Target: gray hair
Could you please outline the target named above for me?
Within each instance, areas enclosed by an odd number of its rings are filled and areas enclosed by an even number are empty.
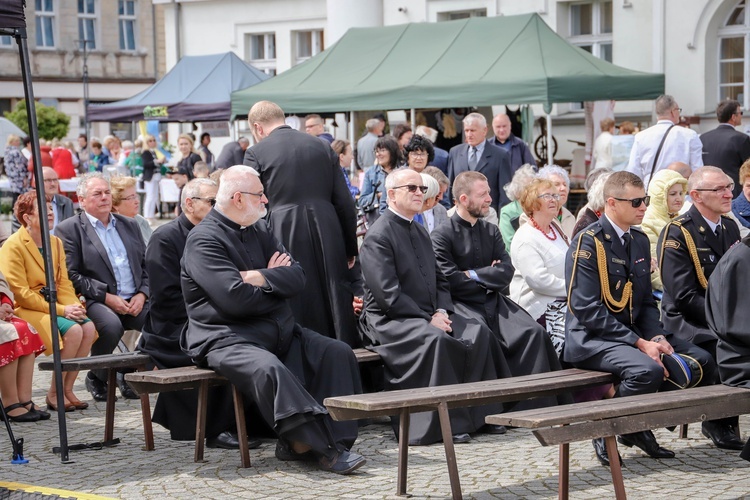
[[[427,186],[427,191],[424,196],[425,200],[432,198],[438,195],[440,188],[438,181],[435,178],[428,174],[420,173],[422,180],[423,185]]]
[[[612,169],[601,167],[600,168],[596,168],[590,171],[587,176],[584,182],[584,190],[589,191],[591,187],[598,177],[606,173],[612,173]]]
[[[371,132],[371,131],[375,130],[379,125],[381,121],[376,118],[371,118],[367,120],[365,125],[367,130]]]
[[[724,174],[724,171],[717,167],[713,166],[702,166],[693,171],[691,175],[688,180],[688,185],[687,187],[688,193],[695,189],[699,189],[704,187],[704,179],[707,174],[711,173],[715,173]]]
[[[402,181],[403,177],[412,172],[416,173],[415,171],[405,168],[399,168],[394,171],[387,176],[385,180],[385,186],[386,190],[392,189],[399,185]]]
[[[612,173],[612,171],[606,170],[597,176],[589,188],[587,194],[588,204],[590,209],[596,211],[600,211],[604,210],[606,203],[606,199],[604,195],[604,185]]]
[[[260,178],[259,173],[251,167],[243,165],[235,165],[227,169],[222,176],[216,198],[218,206],[225,207],[234,194],[242,189],[246,179],[246,175],[253,175]]]
[[[655,111],[657,116],[664,116],[670,113],[671,110],[677,106],[675,99],[670,95],[661,95],[656,99],[655,104]]]
[[[241,145],[248,145],[249,147],[250,142],[248,138],[243,136],[239,138],[237,142]]]
[[[515,172],[511,181],[504,186],[504,190],[510,200],[515,201],[519,199],[526,187],[532,179],[537,176],[536,167],[530,164],[524,164]]]
[[[550,180],[552,175],[557,175],[563,178],[568,188],[570,188],[570,180],[567,171],[561,167],[557,165],[551,165],[541,168],[538,172],[538,177]]]
[[[186,199],[191,198],[200,197],[201,189],[202,186],[207,186],[218,187],[214,181],[207,178],[195,178],[187,183],[182,190],[180,204],[183,211],[185,211],[186,203]]]
[[[463,124],[475,123],[481,127],[486,127],[487,123],[486,119],[483,114],[478,113],[474,112],[467,115],[463,120]]]
[[[86,197],[88,188],[88,184],[94,179],[101,179],[105,181],[108,187],[110,187],[109,180],[100,172],[91,172],[83,176],[79,182],[76,188],[76,193],[78,197],[82,198]]]

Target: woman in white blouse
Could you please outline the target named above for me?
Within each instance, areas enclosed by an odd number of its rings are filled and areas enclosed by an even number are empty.
[[[511,258],[515,271],[510,287],[510,297],[521,306],[536,320],[546,328],[559,355],[564,341],[565,287],[565,257],[569,245],[568,240],[557,219],[560,209],[560,194],[551,180],[536,178],[528,185],[520,198],[521,206],[529,221],[520,227],[516,232],[511,245]]]

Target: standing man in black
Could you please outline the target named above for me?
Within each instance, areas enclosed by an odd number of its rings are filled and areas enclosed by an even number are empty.
[[[740,239],[739,226],[731,219],[723,215],[731,210],[732,194],[732,184],[728,177],[721,169],[711,166],[703,166],[694,171],[688,181],[688,188],[693,204],[687,212],[671,221],[662,232],[658,241],[657,252],[663,284],[662,317],[665,329],[681,339],[692,343],[709,352],[716,361],[717,335],[709,329],[706,316],[705,299],[708,280],[722,256]],[[718,448],[741,450],[744,444],[737,435],[737,416],[731,418],[702,422],[702,431]],[[713,382],[720,383],[717,377]]]
[[[530,164],[536,167],[536,161],[527,144],[511,132],[511,124],[510,117],[504,113],[500,113],[493,118],[492,125],[495,138],[491,142],[508,152],[510,156],[510,162],[511,168],[514,173],[524,164]]]
[[[356,212],[353,201],[341,172],[339,159],[328,144],[313,136],[294,130],[285,124],[283,111],[277,104],[267,101],[262,101],[255,104],[248,113],[248,121],[257,144],[245,152],[244,164],[253,167],[259,174],[269,199],[267,221],[274,235],[300,263],[306,275],[305,292],[294,296],[290,300],[295,319],[304,327],[343,341],[354,348],[359,344],[354,313],[352,308],[353,292],[347,285],[347,272],[353,265],[357,254],[356,223]]]
[[[750,156],[750,137],[746,134],[738,131],[734,128],[741,125],[743,113],[739,102],[735,100],[725,100],[719,104],[716,111],[719,124],[717,128],[701,135],[700,139],[703,145],[703,165],[715,165],[728,174],[734,183],[733,198],[739,194],[742,188],[739,182],[739,170],[741,166]]]
[[[463,129],[466,143],[455,146],[450,150],[448,164],[448,175],[451,185],[460,172],[471,171],[481,172],[487,179],[491,190],[492,206],[499,215],[502,207],[510,202],[503,188],[512,178],[513,172],[510,161],[510,155],[504,150],[494,145],[492,140],[486,140],[488,129],[485,117],[478,113],[471,113],[463,119]]]
[[[237,141],[233,141],[228,143],[223,147],[214,164],[215,169],[225,169],[235,165],[242,164],[245,152],[249,146],[249,140],[245,137],[240,137]]]
[[[652,292],[650,277],[650,246],[648,238],[639,228],[631,227],[641,224],[649,199],[640,178],[631,172],[621,171],[611,175],[604,185],[605,211],[601,218],[576,235],[566,256],[566,279],[568,290],[568,309],[563,360],[579,368],[610,372],[621,380],[614,397],[653,393],[660,391],[668,373],[661,361],[661,355],[686,354],[695,359],[702,367],[704,376],[701,385],[711,385],[716,372],[716,365],[708,352],[664,330]],[[628,447],[637,446],[653,458],[673,458],[675,453],[659,446],[651,430],[619,436],[618,441]],[[602,464],[609,465],[609,460],[602,440],[594,440],[597,457]]]

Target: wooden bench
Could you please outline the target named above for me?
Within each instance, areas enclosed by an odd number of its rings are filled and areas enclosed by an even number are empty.
[[[615,436],[658,428],[735,416],[750,412],[750,390],[719,385],[682,390],[609,399],[548,408],[521,411],[489,416],[485,420],[491,424],[530,428],[543,446],[559,445],[559,499],[568,499],[569,443],[597,438],[605,438],[615,495],[618,500],[626,497]]]
[[[335,420],[350,420],[381,416],[399,415],[399,445],[397,495],[406,495],[409,425],[411,413],[438,411],[453,498],[460,499],[462,496],[448,409],[484,405],[494,403],[512,402],[553,395],[600,385],[613,382],[612,374],[576,369],[569,369],[560,371],[488,381],[357,395],[326,398],[324,403]]]
[[[196,435],[194,457],[194,462],[202,462],[204,457],[208,388],[213,385],[219,385],[229,383],[226,378],[209,369],[203,369],[192,366],[126,374],[125,379],[142,399],[142,416],[144,424],[144,435],[146,443],[146,448],[149,452],[154,449],[153,435],[148,394],[198,388],[198,403],[196,419]],[[247,433],[243,402],[241,393],[234,385],[232,388],[242,467],[250,467],[249,449],[247,447]],[[359,363],[375,362],[380,361],[380,357],[377,353],[364,349],[354,349],[354,353]]]
[[[123,353],[61,360],[62,372],[106,369],[108,386],[105,416],[105,424],[104,443],[113,441],[113,427],[114,429],[116,375],[119,369],[132,369],[143,370],[151,360],[150,356],[136,352]],[[147,449],[153,449],[153,441],[150,416],[147,420],[144,413],[143,421],[145,434],[151,438],[150,442],[147,436],[146,445]],[[43,361],[38,364],[39,370],[52,371],[54,367],[54,361]],[[142,412],[148,411],[149,406],[148,395],[140,397]]]

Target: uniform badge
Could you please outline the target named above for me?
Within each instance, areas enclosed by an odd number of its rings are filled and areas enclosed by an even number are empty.
[[[621,259],[613,258],[611,259],[613,263],[618,264],[625,265],[626,263],[626,261]]]
[[[713,263],[715,260],[715,256],[716,255],[712,254],[709,256],[709,260]]]
[[[615,290],[619,290],[619,289],[621,285],[621,280],[618,280],[616,284]]]
[[[610,240],[611,238],[612,237],[608,234],[605,234],[604,237],[606,240]]]
[[[703,233],[705,232],[705,228],[704,226],[700,226],[699,228],[699,232]]]
[[[591,255],[590,251],[583,250],[579,250],[574,254],[574,258],[582,258],[587,260],[590,259]]]
[[[679,241],[673,240],[666,240],[663,244],[665,248],[679,249],[681,245]]]

